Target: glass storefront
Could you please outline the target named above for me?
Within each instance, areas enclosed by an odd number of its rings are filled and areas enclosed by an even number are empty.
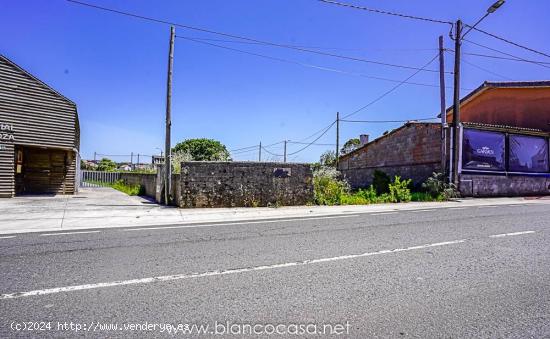
[[[508,134],[500,132],[471,129],[466,128],[463,134],[462,168],[466,170],[523,172],[530,173],[545,173],[549,172],[549,142],[548,138],[543,137],[514,134]]]

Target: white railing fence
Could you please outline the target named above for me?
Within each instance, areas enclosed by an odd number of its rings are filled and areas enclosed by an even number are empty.
[[[109,186],[114,183],[118,180],[120,180],[120,172],[111,172],[95,171],[82,170],[80,173],[80,187],[102,187]]]

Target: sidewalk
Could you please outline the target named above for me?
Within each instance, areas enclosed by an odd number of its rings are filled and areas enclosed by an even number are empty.
[[[26,196],[0,200],[0,234],[71,230],[122,227],[207,223],[287,218],[313,217],[359,213],[372,213],[390,211],[492,205],[531,204],[550,204],[550,198],[520,198],[464,199],[448,202],[416,202],[396,204],[379,204],[356,206],[303,206],[272,208],[251,208],[183,209],[161,206],[142,197],[131,197],[110,188],[85,189],[76,196],[57,196],[53,197],[37,196]]]

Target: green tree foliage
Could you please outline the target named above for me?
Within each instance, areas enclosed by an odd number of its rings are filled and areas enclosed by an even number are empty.
[[[325,151],[325,152],[321,154],[320,159],[319,161],[321,166],[330,167],[335,167],[336,165],[336,152],[334,151]]]
[[[353,139],[349,139],[343,146],[340,151],[341,154],[345,154],[351,152],[359,147],[360,143],[360,139],[358,138],[351,138]]]
[[[116,170],[117,168],[117,166],[115,162],[107,158],[102,158],[98,164],[97,169],[99,171],[104,171],[111,172]]]
[[[199,138],[197,139],[188,139],[177,144],[173,149],[173,153],[188,154],[193,161],[231,161],[230,155],[225,145],[216,140],[203,138]]]

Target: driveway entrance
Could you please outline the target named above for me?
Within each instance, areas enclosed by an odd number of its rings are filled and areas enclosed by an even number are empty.
[[[181,222],[181,215],[178,209],[160,206],[146,198],[131,196],[108,187],[101,187],[97,188],[81,188],[77,195],[58,195],[54,196],[34,195],[24,195],[9,199],[0,199],[0,233],[18,232],[22,230],[61,230],[65,228],[96,228],[124,226],[149,225],[162,220],[166,222]]]

